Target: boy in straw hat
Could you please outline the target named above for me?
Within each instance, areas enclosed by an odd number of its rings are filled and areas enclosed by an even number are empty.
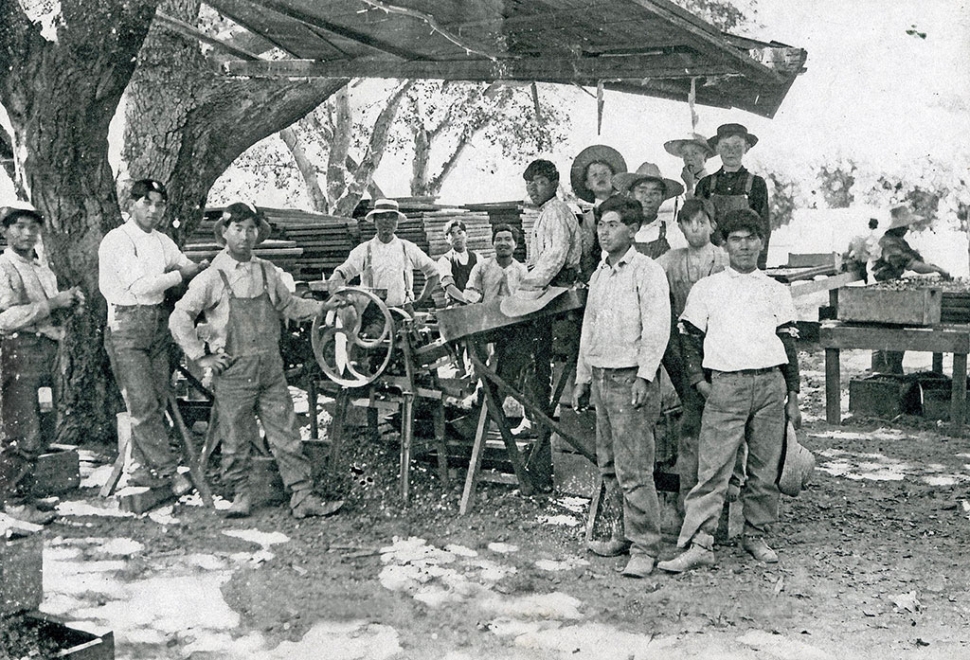
[[[779,559],[763,538],[778,517],[779,491],[776,482],[782,457],[786,418],[797,428],[801,420],[798,404],[799,368],[794,342],[796,314],[792,297],[786,286],[769,278],[756,267],[762,244],[763,223],[756,213],[747,208],[730,212],[720,224],[731,268],[699,280],[691,290],[679,322],[688,378],[705,401],[698,447],[698,482],[686,497],[685,516],[677,546],[688,549],[678,557],[658,564],[660,569],[676,573],[714,564],[713,537],[740,446],[746,442],[748,450],[748,478],[741,493],[745,521],[741,546],[758,561],[775,564]]]
[[[693,197],[696,183],[708,175],[706,168],[706,161],[714,155],[714,151],[710,146],[706,138],[695,133],[690,138],[672,140],[665,143],[664,147],[667,152],[683,160],[684,166],[680,174],[685,186],[685,195],[688,199]]]
[[[719,223],[732,210],[748,208],[756,212],[763,222],[763,245],[757,268],[765,269],[771,232],[769,209],[769,199],[767,185],[763,178],[748,171],[743,165],[744,154],[758,143],[758,138],[741,124],[729,123],[718,127],[716,135],[708,140],[709,146],[717,152],[723,164],[717,172],[702,179],[696,185],[694,196],[712,200],[715,211],[715,221]]]
[[[597,249],[595,222],[593,209],[615,193],[613,177],[628,170],[624,158],[614,149],[605,145],[592,145],[579,152],[571,166],[570,175],[571,186],[576,197],[594,206],[582,214],[579,223],[582,240],[582,248],[581,269],[584,281],[588,281],[589,277],[598,264],[601,252]]]
[[[657,165],[645,161],[634,173],[620,173],[614,179],[614,184],[618,191],[631,197],[639,202],[643,208],[644,222],[640,233],[646,232],[645,244],[640,251],[652,258],[656,258],[671,248],[666,239],[666,223],[659,220],[659,209],[664,202],[683,193],[684,189],[680,183],[663,177]]]
[[[440,278],[436,263],[414,243],[398,237],[396,231],[400,221],[406,219],[395,200],[379,199],[365,216],[365,220],[375,223],[376,233],[373,238],[355,247],[350,253],[346,261],[335,269],[329,281],[331,290],[338,288],[360,274],[362,287],[386,290],[386,304],[393,307],[407,306],[427,300],[438,285]],[[426,278],[424,286],[416,299],[413,290],[414,269],[420,270]]]
[[[45,406],[55,403],[53,387],[56,383],[58,346],[64,335],[64,314],[77,312],[86,302],[79,286],[60,291],[54,274],[48,266],[39,260],[35,251],[44,219],[32,205],[19,202],[0,208],[0,222],[7,245],[0,257],[0,378],[2,382],[2,435],[0,439],[0,505],[6,514],[19,520],[36,524],[47,524],[53,520],[55,514],[37,509],[32,493],[36,463],[51,438],[43,438],[40,414]]]
[[[304,454],[293,405],[285,378],[279,346],[281,318],[303,321],[313,318],[325,307],[322,301],[298,298],[287,289],[275,266],[253,255],[253,248],[270,236],[270,227],[258,209],[243,203],[230,204],[213,227],[217,242],[224,247],[207,271],[193,281],[171,315],[169,325],[174,338],[189,359],[196,361],[202,369],[211,369],[222,444],[222,467],[225,481],[234,489],[234,498],[227,517],[248,517],[252,505],[249,478],[251,446],[258,442],[257,415],[285,486],[291,491],[290,507],[294,518],[328,515],[338,510],[340,503],[325,503],[312,493],[311,464]],[[204,314],[209,329],[205,342],[199,337],[195,321]]]
[[[152,179],[141,179],[131,186],[128,221],[106,233],[99,247],[99,288],[108,304],[105,344],[115,378],[122,392],[131,421],[133,456],[139,465],[129,477],[129,485],[159,488],[171,483],[174,493],[181,495],[191,489],[191,484],[185,476],[177,472],[178,460],[170,445],[164,419],[171,373],[169,361],[171,338],[167,328],[167,311],[163,303],[166,291],[192,279],[208,265],[208,261],[195,263],[182,253],[172,239],[155,228],[162,222],[167,206],[167,191],[164,185]]]
[[[906,270],[921,274],[929,274],[936,273],[945,279],[951,279],[949,273],[940,267],[926,261],[920,253],[912,248],[905,239],[909,227],[922,219],[905,206],[897,206],[890,211],[891,224],[879,241],[880,257],[873,263],[873,278],[878,282],[900,279]],[[900,351],[873,351],[871,368],[874,372],[899,374],[903,373],[903,361],[905,353]]]
[[[623,503],[623,525],[614,527],[614,537],[607,541],[591,541],[588,549],[602,556],[615,556],[630,550],[631,556],[623,575],[642,578],[652,572],[661,545],[660,508],[654,482],[655,448],[653,430],[661,413],[660,364],[669,336],[670,303],[666,277],[659,266],[632,246],[643,216],[640,204],[628,198],[614,195],[597,208],[597,236],[606,255],[592,276],[583,323],[572,404],[575,410],[592,387],[592,401],[596,409],[596,448],[598,468],[609,493],[620,487]]]

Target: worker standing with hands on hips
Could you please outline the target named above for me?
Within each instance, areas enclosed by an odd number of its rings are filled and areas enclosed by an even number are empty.
[[[7,245],[0,257],[0,364],[2,436],[0,440],[0,501],[6,514],[19,520],[36,524],[47,524],[53,520],[54,513],[37,509],[32,493],[36,463],[46,446],[41,427],[40,413],[53,410],[56,400],[58,346],[64,335],[62,323],[64,313],[75,313],[85,305],[85,297],[77,286],[59,292],[54,272],[39,260],[35,250],[43,223],[42,215],[29,204],[19,202],[0,209],[0,220]]]

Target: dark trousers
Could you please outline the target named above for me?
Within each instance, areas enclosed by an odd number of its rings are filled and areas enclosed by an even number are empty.
[[[38,458],[49,442],[42,432],[38,393],[39,387],[54,387],[57,362],[57,341],[34,334],[24,334],[0,339],[0,395],[3,436],[0,440],[0,503],[18,503],[29,497],[34,483],[34,469]]]

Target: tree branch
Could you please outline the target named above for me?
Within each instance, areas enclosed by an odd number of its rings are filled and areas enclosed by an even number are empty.
[[[323,213],[329,213],[329,205],[328,200],[320,186],[316,168],[308,157],[302,143],[295,129],[291,126],[280,131],[280,137],[289,150],[300,173],[305,183],[307,192],[314,210]]]

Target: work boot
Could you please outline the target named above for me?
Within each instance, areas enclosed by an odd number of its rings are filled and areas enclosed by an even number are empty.
[[[224,515],[228,518],[242,518],[250,516],[252,498],[248,492],[237,492],[231,505]]]
[[[172,491],[176,497],[180,497],[192,491],[194,488],[193,482],[188,474],[177,472],[172,479],[171,484]]]
[[[626,566],[621,573],[624,577],[643,578],[647,576],[653,571],[655,564],[655,559],[649,555],[641,554],[632,554]]]
[[[327,516],[335,514],[344,504],[344,500],[330,501],[323,501],[315,495],[311,494],[307,494],[300,499],[296,505],[291,505],[292,514],[295,518],[300,519],[312,516]]]
[[[748,535],[744,535],[742,539],[742,548],[758,561],[769,564],[779,563],[778,554],[764,541],[763,537]]]
[[[587,543],[588,550],[599,556],[606,557],[614,557],[627,554],[632,544],[624,538],[612,538],[608,540],[592,540]]]
[[[33,504],[6,504],[3,511],[10,517],[20,521],[38,525],[46,525],[52,522],[56,516],[54,512],[46,512],[38,510]]]
[[[680,573],[700,567],[707,566],[712,566],[716,563],[713,551],[693,543],[689,549],[677,557],[670,560],[658,562],[657,567],[665,571],[675,573]]]
[[[134,470],[128,477],[127,485],[135,487],[145,487],[153,489],[164,488],[170,485],[169,480],[163,477],[157,476],[147,467],[141,466]]]

